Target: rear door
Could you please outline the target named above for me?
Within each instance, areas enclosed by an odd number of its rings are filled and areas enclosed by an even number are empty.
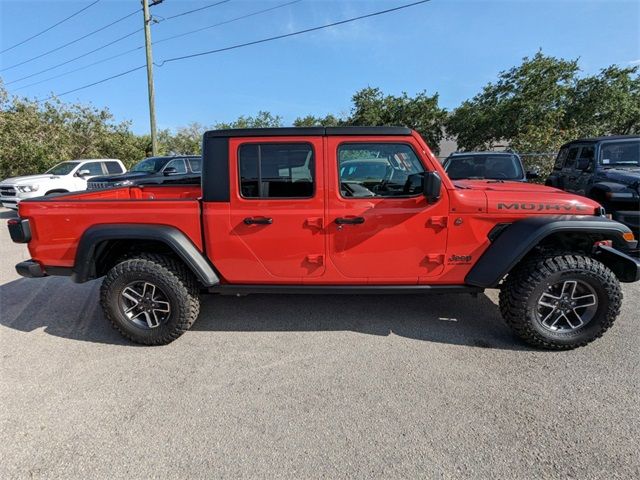
[[[328,220],[329,258],[341,275],[356,283],[399,284],[417,284],[420,278],[434,276],[443,271],[448,219],[448,198],[444,194],[436,204],[429,205],[422,194],[421,178],[427,167],[421,160],[423,150],[414,138],[371,139],[352,137],[327,137]]]
[[[230,226],[238,268],[245,268],[243,277],[252,281],[270,283],[302,283],[305,278],[321,276],[325,270],[324,201],[323,152],[322,137],[280,137],[272,139],[258,138],[239,138],[229,140],[230,181],[238,187],[233,188],[230,200]]]

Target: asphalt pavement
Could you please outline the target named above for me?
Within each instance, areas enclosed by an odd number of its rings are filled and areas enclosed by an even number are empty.
[[[99,280],[78,286],[65,278],[19,279],[12,266],[29,255],[24,245],[11,244],[4,224],[0,228],[0,478],[418,478],[640,478],[640,284],[624,285],[624,309],[615,326],[594,344],[568,353],[532,350],[512,336],[499,317],[496,292],[477,296],[288,296],[204,297],[202,312],[193,329],[167,347],[140,347],[123,340],[105,321],[98,304]],[[0,209],[1,224],[13,214]]]

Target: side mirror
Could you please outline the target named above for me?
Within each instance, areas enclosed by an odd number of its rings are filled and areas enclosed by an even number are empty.
[[[423,189],[423,193],[428,203],[432,204],[438,201],[441,193],[442,181],[438,173],[434,171],[425,172],[423,176],[423,181],[422,185]]]
[[[580,170],[587,170],[590,166],[590,159],[586,158],[578,158],[576,162],[576,168]]]
[[[78,177],[82,177],[90,175],[90,170],[84,169],[83,170],[79,170],[76,174]]]
[[[178,173],[177,169],[174,167],[168,167],[164,169],[163,173],[165,176],[174,175]]]
[[[535,179],[540,177],[540,174],[536,171],[527,171],[525,177],[526,175],[526,179]]]

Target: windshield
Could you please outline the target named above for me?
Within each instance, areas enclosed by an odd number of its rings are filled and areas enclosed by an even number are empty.
[[[152,157],[143,160],[136,164],[131,170],[131,172],[135,172],[154,173],[159,172],[167,162],[169,159]]]
[[[634,140],[632,141],[623,141],[604,143],[602,144],[600,152],[600,163],[605,166],[640,166],[640,140]]]
[[[449,158],[445,165],[445,169],[450,179],[454,180],[465,179],[488,179],[519,180],[523,179],[523,173],[520,161],[515,155],[457,155]]]
[[[59,175],[67,175],[77,166],[79,162],[65,162],[58,164],[45,172],[46,174]]]

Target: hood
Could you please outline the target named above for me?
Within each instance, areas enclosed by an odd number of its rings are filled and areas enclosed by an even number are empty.
[[[593,215],[599,213],[600,205],[591,199],[550,187],[538,184],[515,182],[494,182],[483,180],[466,180],[453,182],[464,192],[464,189],[482,191],[486,196],[487,213],[523,216],[524,215]]]
[[[640,167],[630,167],[626,168],[613,168],[603,169],[599,171],[598,179],[613,181],[625,185],[630,185],[640,181]]]
[[[92,177],[89,181],[92,182],[117,182],[127,180],[131,180],[145,177],[156,176],[160,173],[136,172],[128,172],[123,174],[112,175]]]
[[[528,192],[540,194],[543,193],[563,193],[563,191],[556,188],[546,186],[538,184],[514,181],[502,181],[498,182],[489,180],[457,180],[452,181],[455,186],[460,188],[484,191],[509,192]]]
[[[24,176],[8,178],[0,182],[1,184],[22,185],[36,184],[39,182],[47,182],[53,180],[59,179],[61,177],[56,175],[46,174],[36,175]]]

